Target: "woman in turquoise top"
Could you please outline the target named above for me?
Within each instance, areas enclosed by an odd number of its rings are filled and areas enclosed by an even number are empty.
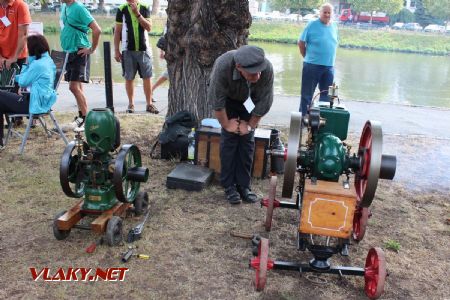
[[[40,35],[32,35],[27,38],[27,44],[29,55],[26,66],[24,63],[20,74],[16,76],[16,80],[21,88],[30,88],[30,97],[19,94],[4,91],[0,91],[0,124],[4,124],[4,114],[23,113],[31,113],[36,114],[48,112],[56,101],[56,93],[54,89],[54,83],[56,72],[56,67],[49,54],[50,51],[48,43],[44,36]],[[0,148],[3,148],[3,139],[4,133],[2,127],[0,133]]]
[[[304,59],[302,74],[301,95],[300,110],[304,116],[307,112],[307,108],[311,103],[315,89],[319,84],[320,97],[320,101],[328,101],[328,87],[333,84],[334,76],[334,66],[338,41],[338,36],[337,25],[332,20],[333,5],[326,3],[321,6],[319,19],[312,21],[308,23],[300,37],[298,43],[300,53]]]

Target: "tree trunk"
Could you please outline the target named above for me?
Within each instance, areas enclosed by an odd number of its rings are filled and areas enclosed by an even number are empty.
[[[160,1],[158,0],[153,0],[152,7],[152,9],[151,14],[154,15],[158,14],[160,7]]]
[[[207,84],[213,64],[217,57],[229,50],[237,48],[242,45],[247,43],[248,32],[251,22],[251,17],[249,11],[248,0],[169,0],[167,11],[168,15],[167,28],[167,49],[165,57],[167,62],[170,82],[168,108],[168,116],[182,110],[187,110],[193,113],[199,121],[213,115],[213,103],[207,99]]]

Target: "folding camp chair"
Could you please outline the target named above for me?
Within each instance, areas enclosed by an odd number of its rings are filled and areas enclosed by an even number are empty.
[[[62,138],[67,145],[68,141],[60,127],[51,109],[48,112],[40,114],[8,114],[9,123],[8,130],[4,144],[6,147],[9,137],[14,133],[22,138],[22,142],[20,148],[19,153],[22,154],[32,126],[34,119],[38,120],[42,126],[49,137],[55,132],[49,129],[46,124],[44,118],[45,116],[49,116],[53,123],[55,127],[56,131]],[[60,82],[64,74],[69,52],[65,52],[52,50],[51,52],[51,56],[56,66],[56,72],[54,85],[54,89],[57,91]],[[26,117],[29,119],[24,134],[20,133],[13,129],[13,124],[12,120],[16,117]]]

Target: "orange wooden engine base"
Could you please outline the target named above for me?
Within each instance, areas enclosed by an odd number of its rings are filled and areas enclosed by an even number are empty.
[[[105,232],[107,223],[110,218],[114,215],[120,216],[132,205],[129,203],[124,203],[120,202],[108,210],[99,213],[98,217],[90,224],[91,230],[95,232],[100,234]],[[57,226],[59,230],[69,230],[75,226],[85,215],[92,215],[96,213],[85,212],[81,209],[83,205],[84,200],[82,200],[79,202],[65,213],[65,214],[58,218],[57,222]]]
[[[348,188],[344,188],[342,182],[331,182],[318,180],[313,184],[310,179],[305,184],[305,188],[303,197],[299,230],[302,233],[314,234],[342,238],[349,238],[352,230],[353,220],[356,203],[356,192],[353,184]]]

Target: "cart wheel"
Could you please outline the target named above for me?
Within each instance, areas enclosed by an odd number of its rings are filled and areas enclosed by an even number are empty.
[[[268,204],[266,214],[265,229],[266,231],[270,231],[271,229],[273,214],[274,207],[274,203],[276,192],[277,180],[277,176],[272,176],[270,179],[269,187],[269,191]]]
[[[262,238],[261,239],[259,245],[258,257],[260,261],[259,266],[256,270],[255,282],[256,290],[260,291],[264,290],[266,283],[267,275],[268,263],[269,241],[268,239]]]
[[[370,212],[368,208],[364,207],[360,207],[358,206],[355,211],[353,221],[353,231],[352,236],[354,240],[358,242],[362,240],[365,234],[366,229]]]
[[[365,280],[365,292],[367,296],[371,299],[376,299],[380,297],[384,290],[385,279],[387,274],[386,269],[386,262],[384,253],[380,247],[370,248],[366,259],[364,276]]]
[[[134,201],[134,207],[135,215],[138,216],[139,216],[146,212],[148,208],[148,194],[145,192],[139,192],[137,195],[136,199]]]
[[[106,243],[110,246],[114,246],[119,244],[122,240],[122,220],[119,216],[114,216],[108,221],[106,231]]]
[[[358,202],[359,205],[363,207],[369,207],[371,204],[375,194],[380,173],[382,158],[382,148],[383,138],[381,124],[375,121],[367,121],[363,129],[358,150],[358,155],[361,160],[361,168],[357,173],[355,177],[355,186]]]
[[[66,239],[69,235],[70,233],[70,229],[68,230],[61,230],[58,228],[57,221],[60,217],[66,213],[66,211],[60,211],[55,217],[53,221],[53,226],[52,224],[53,229],[53,233],[56,239],[58,240],[62,240]]]

